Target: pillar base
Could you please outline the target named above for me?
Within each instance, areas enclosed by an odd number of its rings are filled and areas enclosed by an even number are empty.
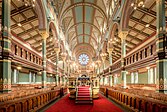
[[[42,86],[42,88],[47,88],[47,86]]]
[[[11,90],[0,90],[0,93],[11,93]]]
[[[167,94],[167,90],[156,90],[156,92],[161,93]]]

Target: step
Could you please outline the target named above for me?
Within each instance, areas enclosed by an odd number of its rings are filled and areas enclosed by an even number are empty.
[[[76,104],[93,104],[93,103],[92,99],[91,101],[75,101]]]
[[[80,97],[82,98],[78,97],[80,98],[76,98],[76,100],[92,100],[92,98],[86,98]]]
[[[87,98],[85,97],[89,98],[92,96],[77,96],[78,99],[78,97],[83,98]]]
[[[79,93],[79,91],[84,92],[89,92],[89,90],[78,90]]]
[[[80,94],[90,94],[90,92],[84,92],[86,93],[80,92],[77,93]]]
[[[90,96],[85,96],[81,95],[83,96],[76,96],[82,98],[88,97],[87,98],[92,96],[88,95]]]
[[[86,92],[85,90],[85,92],[81,91],[78,91],[78,93],[90,93],[90,91]]]
[[[85,91],[85,90],[89,91],[89,89],[77,89],[80,90]]]
[[[78,93],[77,95],[81,96],[85,96],[89,95],[90,97],[90,94],[82,94]]]
[[[91,92],[88,90],[78,90],[78,92]]]

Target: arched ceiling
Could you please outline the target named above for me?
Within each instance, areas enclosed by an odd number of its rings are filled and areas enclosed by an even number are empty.
[[[74,52],[77,53],[82,53],[82,49],[77,45],[82,44],[85,48],[86,49],[92,49],[91,46],[93,47],[94,51],[96,51],[98,44],[97,40],[102,37],[102,30],[105,26],[106,27],[107,14],[106,7],[106,2],[109,0],[53,0],[54,5],[57,11],[57,13],[59,20],[62,24],[66,38],[66,39],[70,46],[69,46],[75,56],[79,54],[74,54]],[[91,51],[93,50],[84,50],[83,52],[87,52],[93,56],[96,55],[92,52]]]
[[[120,8],[120,0],[52,0],[48,0],[48,3],[53,3],[52,5],[50,4],[48,5],[54,8],[58,18],[61,23],[61,27],[63,28],[65,36],[71,50],[76,56],[80,53],[84,52],[88,52],[88,54],[95,55],[98,45],[98,40],[102,41],[102,28],[106,25],[106,21],[110,19],[107,13],[107,9],[111,9],[113,1],[115,1],[115,5],[113,9],[117,9]],[[11,0],[11,34],[19,38],[27,43],[38,52],[42,52],[42,38],[39,31],[40,26],[39,21],[42,19],[37,8],[42,7],[38,2],[43,0],[37,0],[35,7],[27,6],[25,8],[24,3],[18,0]],[[156,0],[145,0],[145,8],[140,7],[135,10],[129,5],[135,0],[131,0],[126,7],[130,8],[129,12],[129,16],[124,16],[119,19],[125,18],[128,29],[128,34],[126,40],[127,45],[126,47],[127,52],[130,52],[132,49],[141,44],[146,40],[156,34]],[[55,62],[56,56],[54,50],[55,43],[58,40],[52,41],[54,36],[57,38],[53,31],[54,29],[50,27],[50,35],[47,40],[47,58]],[[114,40],[113,45],[114,51],[112,55],[113,59],[113,62],[117,61],[121,56],[121,38],[118,36],[112,36],[115,35],[115,30],[110,29],[114,34],[109,35],[109,38],[112,38]],[[167,2],[165,3],[166,11],[166,19],[167,17]],[[84,50],[79,47],[80,44],[84,45]],[[2,0],[0,0],[0,7],[2,7]],[[0,10],[0,20],[1,18],[2,10]],[[21,23],[21,26],[18,26],[18,23]],[[110,16],[111,21],[114,19]],[[149,27],[145,26],[149,23]],[[113,11],[112,15],[115,12]]]
[[[45,15],[44,16],[41,16],[42,13],[40,8],[43,8],[43,6],[41,2],[39,2],[43,0],[36,0],[35,5],[35,7],[29,6],[25,6],[24,2],[21,0],[11,0],[11,34],[14,36],[27,43],[27,45],[30,45],[32,49],[33,49],[40,53],[42,52],[42,37],[41,37],[39,29],[43,29],[46,25],[43,23]],[[46,45],[47,51],[47,58],[51,60],[53,63],[56,60],[54,48],[56,43],[57,43],[57,34],[53,31],[55,31],[54,25],[49,25],[49,36],[47,39],[47,47]],[[0,0],[0,20],[2,17],[2,0]],[[20,26],[17,24],[20,23]]]

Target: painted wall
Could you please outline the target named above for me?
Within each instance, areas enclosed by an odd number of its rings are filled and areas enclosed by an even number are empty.
[[[19,73],[18,76],[18,82],[20,83],[24,82],[27,83],[25,82],[29,83],[29,74],[23,73]]]
[[[11,82],[13,85],[14,81],[14,72],[15,71],[11,70],[11,80],[12,78]]]
[[[54,80],[54,78],[52,77],[47,77],[47,82],[53,82]]]
[[[146,72],[144,73],[139,73],[138,76],[138,83],[141,84],[148,84],[148,73]]]
[[[126,81],[127,83],[131,83],[131,75],[127,75],[126,77]]]
[[[36,75],[36,83],[42,83],[42,76],[40,75]]]
[[[118,84],[121,84],[122,78],[120,75],[118,78]]]

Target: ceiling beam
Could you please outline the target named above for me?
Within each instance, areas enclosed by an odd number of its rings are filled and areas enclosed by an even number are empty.
[[[152,17],[156,18],[156,12],[153,11],[146,8],[142,8],[138,7],[136,10],[146,14]]]
[[[31,29],[25,30],[25,31],[18,34],[19,37],[21,37],[28,33],[38,30],[38,26],[34,26],[36,27],[32,27]]]
[[[135,10],[137,10],[150,16],[156,18],[156,12],[153,11],[148,9],[149,8],[141,8],[139,7]],[[167,18],[166,16],[166,20],[167,22]]]
[[[50,43],[46,43],[50,45],[52,46],[47,46],[46,49],[48,49],[49,47],[53,47],[54,49],[54,45],[51,45],[52,43],[53,42],[48,42]],[[35,48],[35,49],[39,50],[37,49],[42,48],[42,45],[39,46]]]
[[[29,38],[25,39],[25,41],[29,41],[35,39],[39,37],[40,37],[42,36],[39,34],[37,34]],[[43,38],[41,38],[41,39],[42,39]]]
[[[11,11],[11,17],[15,16],[19,14],[28,10],[32,9],[34,9],[30,6],[25,7],[23,4],[23,6],[16,8],[15,9]],[[2,15],[1,14],[0,19],[2,19]]]
[[[141,31],[134,28],[130,26],[128,26],[129,29],[134,31],[135,32],[140,34],[141,35],[146,36],[144,37],[149,37],[150,35]]]
[[[20,22],[22,26],[23,26],[30,23],[31,22],[38,20],[39,19],[35,16],[29,18],[28,17],[26,21],[26,19]],[[12,24],[11,29],[16,29],[20,26],[17,25],[17,23],[13,25]]]
[[[141,42],[142,42],[142,40],[136,37],[129,34],[126,36],[129,37],[136,40],[136,41]]]
[[[132,16],[131,15],[130,20],[145,27],[146,24],[149,24],[145,22]],[[148,28],[154,31],[156,31],[156,27],[150,24],[150,26]]]

